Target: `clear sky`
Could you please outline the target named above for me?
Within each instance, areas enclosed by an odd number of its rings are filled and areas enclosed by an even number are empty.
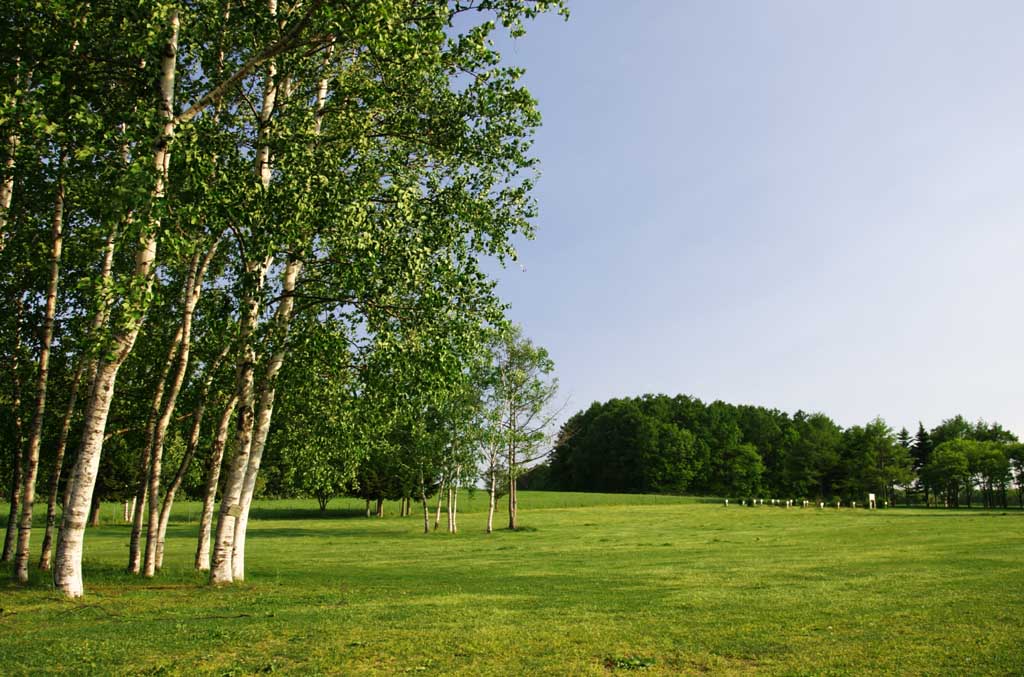
[[[545,116],[534,147],[543,164],[536,239],[521,246],[521,264],[500,273],[500,292],[527,334],[552,352],[569,415],[596,400],[647,393],[691,394],[704,399],[824,412],[846,427],[880,415],[893,427],[933,426],[956,413],[998,422],[1024,437],[1024,2],[840,1],[575,0],[568,23],[552,16],[533,23],[526,38],[502,45],[507,61],[528,68],[526,82]]]

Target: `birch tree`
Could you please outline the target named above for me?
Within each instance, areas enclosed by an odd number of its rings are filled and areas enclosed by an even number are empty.
[[[493,346],[493,376],[488,402],[491,425],[498,424],[487,437],[490,446],[488,475],[491,506],[495,503],[498,468],[503,471],[508,494],[508,528],[513,530],[518,527],[518,503],[516,480],[526,467],[546,456],[550,448],[552,426],[557,412],[550,409],[558,387],[557,379],[552,376],[554,365],[546,350],[535,345],[522,335],[520,327],[510,326],[503,332]],[[501,449],[503,468],[499,466],[497,448]]]
[[[193,255],[224,230],[216,285],[234,295],[231,311],[239,326],[233,394],[218,403],[218,426],[210,426],[211,446],[229,449],[211,581],[226,582],[243,577],[246,522],[272,425],[279,375],[287,367],[296,304],[315,321],[331,318],[354,345],[347,355],[393,355],[396,344],[432,346],[436,352],[409,367],[438,393],[453,380],[461,351],[482,342],[486,326],[500,321],[502,308],[480,266],[481,258],[513,259],[515,237],[531,235],[533,161],[528,138],[539,121],[534,101],[518,82],[520,71],[503,67],[489,40],[498,23],[519,35],[524,20],[561,3],[538,0],[483,0],[474,3],[404,0],[232,4],[223,0],[146,0],[133,6],[59,2],[14,7],[1,28],[4,82],[0,87],[0,245],[5,261],[39,262],[16,245],[26,223],[52,223],[57,185],[62,185],[64,227],[75,234],[69,281],[36,275],[29,323],[44,337],[5,385],[12,416],[44,431],[46,363],[58,354],[72,385],[59,420],[60,440],[49,483],[48,524],[53,527],[65,445],[77,437],[53,566],[54,584],[68,598],[84,595],[81,564],[86,523],[99,498],[101,460],[109,468],[111,450],[145,446],[149,525],[144,572],[155,572],[165,520],[160,502],[161,446],[174,429],[177,394],[192,387],[188,337],[208,330],[186,316],[203,284]],[[148,433],[135,396],[151,377],[131,359],[140,340],[149,348],[163,341],[170,366]],[[154,307],[188,260],[178,334]],[[34,492],[39,453],[26,455]],[[29,287],[13,279],[7,307]],[[82,400],[81,435],[75,434],[77,400]],[[26,481],[17,479],[14,497],[25,495]],[[32,399],[21,397],[25,384],[35,385]],[[73,114],[56,115],[65,98]],[[22,417],[26,399],[32,400],[32,416]],[[128,418],[108,430],[112,414]],[[40,434],[27,448],[42,449]],[[53,141],[74,138],[73,148]],[[20,446],[10,452],[20,462]]]

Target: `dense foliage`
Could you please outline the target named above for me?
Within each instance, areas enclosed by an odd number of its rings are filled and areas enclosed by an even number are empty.
[[[525,483],[532,488],[581,491],[708,494],[741,497],[772,496],[792,498],[864,501],[869,493],[876,493],[879,503],[902,500],[970,505],[976,493],[984,505],[1007,505],[1010,487],[1016,486],[1017,502],[1024,505],[1024,453],[1015,436],[998,424],[972,423],[957,415],[928,431],[922,425],[914,438],[905,429],[896,433],[880,418],[844,429],[824,414],[799,411],[792,414],[757,406],[707,403],[688,396],[648,395],[597,403],[571,417],[562,428],[549,462],[531,472]]]
[[[175,493],[221,495],[214,537],[212,505],[204,506],[203,528],[212,544],[211,582],[228,583],[244,575],[245,533],[252,497],[269,485],[324,496],[352,484],[359,462],[373,456],[395,460],[394,430],[449,402],[462,389],[469,366],[506,321],[483,260],[514,260],[516,238],[531,236],[537,163],[529,148],[540,118],[536,103],[495,47],[495,35],[522,36],[525,22],[547,10],[565,11],[561,0],[262,0],[258,2],[147,0],[132,3],[16,2],[0,18],[0,361],[0,466],[10,507],[3,559],[16,552],[16,578],[26,583],[34,501],[46,497],[55,585],[69,597],[83,594],[81,563],[86,525],[104,497],[134,502],[128,570],[152,576],[159,569],[167,518]],[[272,434],[275,406],[288,417]],[[39,567],[52,567],[48,544]],[[265,451],[273,473],[261,472]]]

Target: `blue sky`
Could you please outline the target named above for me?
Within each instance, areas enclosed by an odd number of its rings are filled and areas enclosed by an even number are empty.
[[[1000,422],[1024,437],[1024,264],[1024,2],[908,2],[576,0],[568,23],[552,16],[533,22],[525,39],[500,43],[507,61],[528,68],[525,80],[545,116],[534,147],[543,164],[536,239],[520,246],[522,265],[501,272],[499,290],[528,335],[551,351],[570,414],[596,400],[654,392],[825,412],[846,427],[880,415],[895,427],[931,426],[956,413]]]

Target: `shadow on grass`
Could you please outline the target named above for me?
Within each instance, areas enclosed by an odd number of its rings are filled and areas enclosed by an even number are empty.
[[[974,518],[1011,517],[1019,518],[1024,517],[1024,511],[1014,507],[1008,508],[932,508],[890,509],[882,512],[888,516],[913,517]]]
[[[358,530],[338,528],[334,529],[328,528],[260,528],[251,522],[247,530],[247,537],[286,538],[348,538],[361,537],[374,540],[393,539],[404,539],[409,538],[409,533],[404,531],[376,531]]]
[[[252,507],[250,511],[250,520],[310,520],[349,519],[360,518],[367,519],[364,511],[357,509],[345,508],[333,509],[329,508],[323,511],[316,508],[272,507],[262,505]]]

